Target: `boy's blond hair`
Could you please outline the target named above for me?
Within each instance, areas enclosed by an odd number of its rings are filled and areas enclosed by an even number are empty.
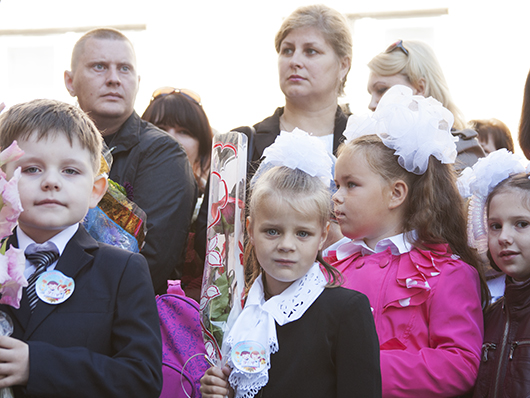
[[[37,141],[46,138],[54,137],[60,134],[64,134],[72,145],[76,137],[79,141],[81,146],[89,151],[94,171],[98,172],[101,164],[102,142],[102,137],[94,124],[84,112],[76,107],[59,101],[46,99],[39,99],[16,105],[0,115],[0,145],[2,149],[6,148],[15,140],[26,140],[32,133],[37,133]]]

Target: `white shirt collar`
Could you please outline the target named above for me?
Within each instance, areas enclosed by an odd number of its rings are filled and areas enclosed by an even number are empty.
[[[338,247],[339,247],[343,244],[351,241],[349,238],[345,237],[344,237],[332,244],[326,248],[322,250],[322,257],[326,257],[330,251],[337,251]]]
[[[77,231],[79,227],[79,223],[77,223],[69,227],[68,227],[50,239],[48,240],[55,244],[59,251],[59,256],[61,256],[67,244],[73,236]],[[28,235],[24,233],[20,227],[16,227],[16,232],[19,249],[25,250],[30,243],[36,243]],[[23,275],[27,278],[33,274],[35,270],[35,266],[30,263],[26,260],[26,267]],[[52,270],[55,268],[57,261],[48,267],[48,270]]]
[[[48,240],[54,243],[57,247],[59,251],[59,255],[62,255],[66,245],[77,231],[79,227],[79,223],[77,223],[69,227],[68,227],[50,239]],[[26,247],[30,244],[35,243],[19,226],[16,230],[19,248],[25,251]]]
[[[374,250],[367,246],[363,240],[352,240],[341,245],[337,250],[337,259],[340,260],[360,251],[362,255],[368,255],[385,251],[389,247],[392,254],[397,255],[403,254],[409,252],[413,247],[411,243],[407,238],[407,234],[402,233],[397,235],[383,239],[377,243]],[[414,231],[411,236],[415,236]]]

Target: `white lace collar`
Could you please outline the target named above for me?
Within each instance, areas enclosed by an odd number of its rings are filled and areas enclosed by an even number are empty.
[[[223,343],[223,353],[232,369],[233,369],[228,381],[236,391],[236,398],[252,398],[268,381],[268,370],[270,366],[270,355],[278,351],[279,347],[276,332],[276,322],[281,326],[299,319],[323,291],[327,282],[317,261],[303,277],[297,280],[282,293],[265,301],[262,277],[256,279],[249,292],[245,306]],[[243,353],[259,352],[261,362],[253,362],[247,357],[243,359]]]

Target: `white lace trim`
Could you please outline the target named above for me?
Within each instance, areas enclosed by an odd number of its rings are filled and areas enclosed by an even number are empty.
[[[268,381],[268,369],[270,369],[270,355],[279,350],[276,332],[276,322],[281,326],[299,319],[323,291],[327,282],[320,268],[319,263],[315,263],[309,271],[280,294],[265,301],[262,278],[257,278],[250,290],[245,307],[237,319],[229,334],[223,343],[223,352],[228,364],[233,369],[229,378],[229,382],[236,392],[236,398],[252,398]],[[268,350],[265,355],[266,365],[260,372],[248,373],[237,368],[232,362],[231,353],[233,347],[240,341],[256,341]]]
[[[472,167],[466,168],[458,180],[460,192],[463,197],[471,197],[468,210],[468,244],[480,253],[485,253],[488,248],[488,239],[486,205],[487,198],[492,191],[499,183],[515,174],[527,171],[528,161],[518,154],[514,154],[503,148],[490,153],[487,157],[479,159]]]

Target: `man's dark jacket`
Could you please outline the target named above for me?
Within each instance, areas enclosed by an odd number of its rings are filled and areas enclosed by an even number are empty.
[[[186,153],[175,139],[165,132],[140,118],[134,111],[117,133],[104,137],[113,157],[113,162],[110,173],[110,179],[122,185],[131,185],[133,192],[133,201],[147,213],[147,233],[144,247],[140,250],[148,262],[156,294],[164,294],[167,289],[167,280],[179,277],[183,266],[189,225],[197,196],[197,186]]]

